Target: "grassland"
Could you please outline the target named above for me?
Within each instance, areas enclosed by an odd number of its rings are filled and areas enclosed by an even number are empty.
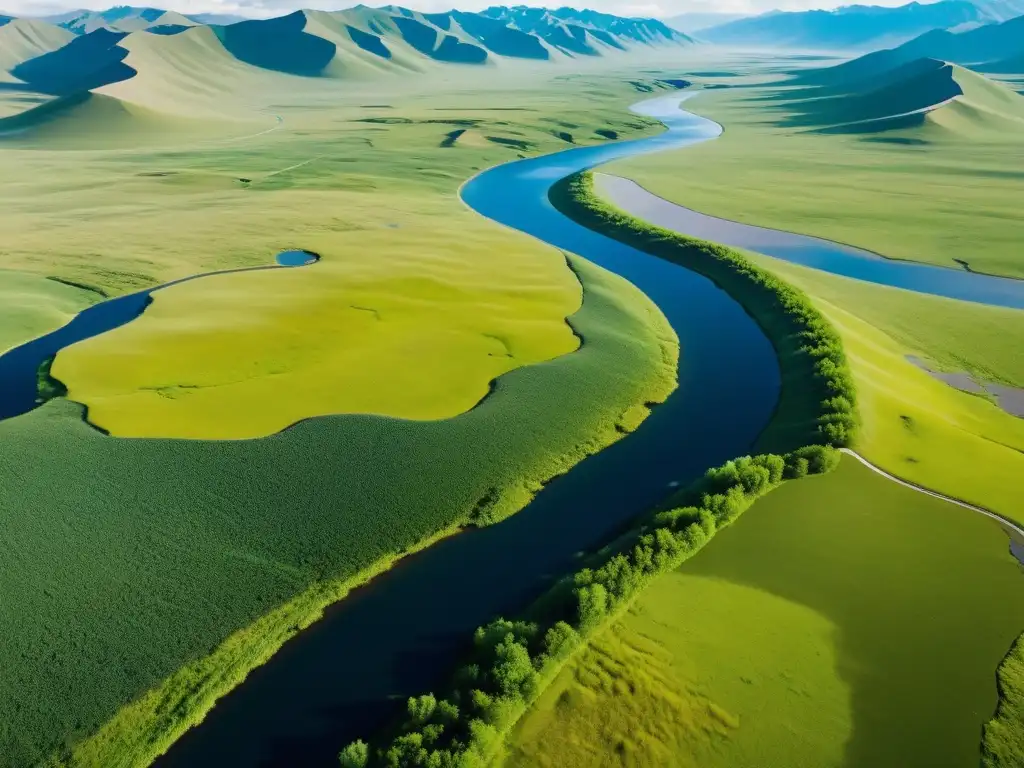
[[[2,269],[0,273],[0,353],[29,339],[43,334],[64,324],[79,311],[102,299],[102,295],[93,291],[39,276]]]
[[[449,420],[412,421],[363,415],[322,417],[259,441],[132,439],[106,437],[83,422],[83,409],[64,399],[1,425],[0,512],[8,553],[1,573],[4,677],[0,685],[0,738],[4,759],[21,766],[56,757],[81,766],[143,765],[285,640],[353,585],[404,553],[463,524],[498,519],[519,509],[545,481],[632,428],[674,387],[677,345],[660,312],[630,285],[582,261],[567,269],[564,255],[482,222],[463,210],[455,195],[459,183],[479,168],[529,152],[564,147],[568,142],[605,141],[597,129],[626,134],[651,130],[650,124],[624,114],[637,75],[624,79],[607,75],[571,80],[512,80],[505,91],[461,82],[422,98],[403,90],[386,101],[376,92],[296,80],[290,91],[268,88],[282,121],[258,117],[248,138],[224,143],[212,135],[191,145],[112,151],[60,121],[3,140],[5,263],[26,286],[79,286],[112,295],[202,271],[268,263],[281,248],[302,247],[324,254],[324,262],[308,269],[269,273],[257,306],[285,321],[263,328],[266,349],[306,343],[290,360],[298,364],[337,340],[349,307],[299,323],[298,311],[353,291],[370,292],[374,274],[388,266],[393,280],[374,289],[396,304],[401,293],[427,313],[458,298],[441,283],[484,292],[490,300],[476,311],[495,313],[467,336],[499,330],[516,305],[507,295],[522,290],[551,312],[535,329],[524,325],[511,350],[517,356],[554,324],[563,340],[587,339],[577,351],[507,372],[478,406]],[[261,291],[260,283],[216,279],[206,306],[187,292],[157,298],[151,340],[185,357],[178,340],[195,317],[160,323],[176,310],[202,310],[202,321],[222,321],[242,290]],[[218,342],[199,332],[204,350],[223,349],[223,361],[205,361],[216,370],[254,371],[259,346],[247,341],[251,357],[232,353],[241,321],[235,317]],[[32,308],[47,317],[43,325],[20,314],[10,344],[58,322],[64,297],[47,293]],[[409,384],[409,399],[431,374],[422,344],[392,351],[420,378]],[[319,382],[298,389],[294,381],[260,397],[312,402]],[[469,120],[486,140],[477,146],[447,140]],[[514,276],[496,253],[534,273]],[[503,346],[491,338],[487,353]]]
[[[1017,187],[1003,186],[1016,171],[1006,171],[1007,157],[1014,157],[1015,139],[994,140],[988,135],[947,132],[935,139],[934,126],[920,126],[914,143],[908,129],[863,135],[825,134],[779,126],[784,115],[777,85],[708,92],[688,106],[726,125],[724,137],[691,149],[612,164],[606,170],[635,178],[653,191],[706,212],[754,223],[829,237],[902,258],[964,258],[977,268],[978,254],[988,253],[1011,273],[1020,250],[1009,246],[1016,236]],[[862,427],[856,448],[870,459],[897,475],[956,498],[987,506],[1019,521],[1023,514],[1013,480],[1024,471],[1024,422],[1001,411],[988,399],[959,392],[914,370],[905,356],[922,355],[942,370],[966,370],[988,380],[1024,386],[1019,352],[1024,336],[1021,312],[980,306],[871,285],[756,256],[757,262],[807,292],[841,333],[859,391]],[[769,189],[786,189],[786,195],[769,194]],[[935,184],[936,174],[946,174],[943,184]]]
[[[922,355],[951,370],[969,370],[1020,387],[1020,359],[1017,352],[1024,341],[1024,324],[1019,311],[998,309],[931,297],[837,277],[763,257],[755,257],[758,263],[805,290],[841,334],[858,391],[862,424],[856,449],[872,461],[899,476],[942,493],[992,509],[1019,522],[1024,522],[1015,480],[1024,470],[1024,420],[1011,416],[987,398],[961,392],[927,375],[905,360],[908,354]]]
[[[717,535],[701,554],[647,588],[626,615],[572,661],[513,733],[506,766],[642,765],[715,766],[976,766],[979,759],[979,733],[996,706],[995,669],[1023,626],[1024,598],[1019,565],[1009,556],[1006,535],[988,519],[888,482],[846,458],[834,473],[785,485],[757,502],[737,523]]]
[[[1008,130],[996,117],[986,121],[984,110],[971,119],[958,119],[964,105],[955,102],[953,112],[939,113],[926,122],[888,131],[823,132],[813,125],[792,125],[793,118],[806,116],[789,92],[775,84],[713,90],[688,103],[689,108],[726,126],[722,138],[694,149],[617,162],[608,171],[634,179],[656,194],[701,211],[739,221],[820,236],[898,258],[957,267],[960,260],[976,271],[1024,277],[1024,261],[1017,246],[1024,234],[1018,212],[1023,202],[1020,171],[1024,150],[1020,128]],[[984,91],[979,101],[992,101]]]
[[[528,81],[511,87],[507,98],[532,105],[505,110],[495,106],[494,96],[468,87],[421,98],[399,93],[395,104],[361,107],[372,94],[347,95],[341,104],[331,104],[341,89],[292,94],[293,104],[275,106],[283,121],[279,129],[238,142],[211,141],[187,148],[117,153],[101,150],[77,150],[76,184],[60,183],[47,173],[62,154],[40,151],[31,132],[7,153],[21,201],[9,209],[11,263],[114,293],[210,269],[269,263],[280,248],[305,247],[324,257],[314,269],[239,275],[196,281],[159,293],[141,321],[61,354],[53,370],[100,427],[121,436],[239,438],[269,434],[310,415],[356,412],[425,419],[453,416],[480,401],[495,375],[572,351],[579,343],[563,319],[580,305],[580,286],[560,257],[532,241],[494,227],[465,209],[456,199],[457,186],[474,171],[525,152],[563,148],[571,142],[604,141],[598,129],[622,135],[653,130],[652,124],[625,114],[620,107],[635,90],[624,81],[597,87],[566,106],[573,118],[556,117],[558,89]],[[481,144],[449,137],[470,128],[484,138]],[[67,139],[73,147],[83,142],[78,130]]]

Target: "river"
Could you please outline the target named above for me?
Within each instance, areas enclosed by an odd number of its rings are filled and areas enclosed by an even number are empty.
[[[498,615],[513,615],[572,567],[577,552],[593,548],[665,495],[670,483],[692,480],[707,468],[748,452],[774,410],[780,387],[778,365],[768,339],[735,301],[705,278],[583,228],[554,210],[546,196],[551,185],[567,174],[637,152],[682,146],[716,136],[719,127],[678,111],[679,94],[641,104],[637,109],[664,120],[670,130],[652,138],[576,149],[499,166],[479,174],[460,190],[464,202],[481,214],[584,257],[629,279],[659,305],[681,339],[679,387],[636,431],[549,483],[524,510],[499,524],[452,537],[408,559],[328,610],[324,618],[298,635],[215,706],[203,723],[186,733],[156,765],[162,768],[335,766],[339,747],[383,724],[411,696],[445,684],[477,627]]]
[[[581,227],[554,210],[547,198],[551,185],[568,174],[626,156],[684,146],[715,138],[722,132],[717,124],[679,110],[679,93],[638,104],[634,111],[662,120],[669,130],[655,137],[574,149],[497,166],[471,179],[460,191],[466,204],[484,216],[586,258],[630,280],[658,305],[680,337],[679,388],[634,432],[550,482],[522,512],[499,524],[449,538],[408,559],[329,609],[324,618],[299,634],[212,709],[205,721],[185,734],[156,765],[162,768],[295,768],[336,766],[337,749],[358,736],[366,736],[396,713],[407,697],[444,685],[466,648],[474,628],[499,615],[514,615],[561,575],[571,570],[578,552],[591,549],[663,497],[670,484],[688,482],[709,467],[748,452],[775,409],[780,387],[779,369],[770,342],[738,304],[707,279]],[[948,270],[965,282],[984,277]]]

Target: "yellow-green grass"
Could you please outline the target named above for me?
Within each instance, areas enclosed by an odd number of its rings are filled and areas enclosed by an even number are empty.
[[[579,308],[583,295],[578,281],[559,255],[525,238],[502,232],[476,215],[436,196],[418,200],[392,199],[389,210],[366,211],[365,228],[319,251],[322,261],[310,268],[217,276],[190,282],[155,293],[153,303],[138,321],[60,352],[51,373],[69,387],[69,397],[88,406],[90,421],[116,436],[244,438],[274,433],[306,417],[330,413],[367,413],[414,419],[442,419],[467,411],[487,395],[491,381],[505,372],[575,351],[580,342],[564,319]],[[372,258],[374,241],[403,207],[402,225],[388,236],[389,259]],[[500,258],[491,257],[501,241]]]
[[[1018,243],[1024,238],[1024,227],[1019,212],[1024,202],[1024,143],[1022,130],[988,130],[992,123],[983,111],[947,130],[930,123],[900,130],[866,134],[828,134],[782,125],[795,111],[778,85],[714,90],[688,102],[686,107],[725,125],[723,137],[698,147],[621,161],[607,166],[608,172],[632,178],[656,194],[701,211],[743,222],[805,233],[859,246],[894,258],[928,262],[957,268],[957,260],[967,262],[973,270],[1023,277],[1024,263]]]
[[[0,353],[29,339],[45,334],[66,323],[81,310],[102,299],[102,295],[93,291],[31,274],[7,270],[0,270]]]
[[[1016,479],[1024,475],[1024,421],[1001,410],[991,399],[961,392],[932,377],[906,360],[909,354],[932,360],[937,368],[950,371],[965,370],[986,379],[1016,386],[1024,385],[1019,351],[1024,341],[1024,313],[917,294],[835,276],[750,253],[756,262],[807,292],[841,335],[856,383],[862,427],[858,435],[856,449],[877,464],[898,476],[953,497],[989,508],[1024,523]]]
[[[977,766],[982,729],[997,707],[996,668],[1024,626],[1024,582],[1001,529],[987,518],[892,483],[846,457],[834,473],[786,484],[762,499],[683,567],[648,586],[628,613],[587,648],[560,675],[510,737],[507,766],[661,765],[736,768],[782,765],[812,768]]]
[[[415,418],[449,417],[478,403],[493,378],[505,371],[572,351],[578,342],[563,319],[580,305],[579,286],[559,254],[517,234],[495,227],[467,210],[457,199],[458,185],[475,171],[519,154],[566,147],[565,131],[577,142],[605,141],[596,131],[608,128],[623,136],[656,128],[625,113],[622,106],[634,91],[625,79],[596,77],[565,81],[511,80],[504,95],[451,85],[427,98],[401,93],[343,93],[329,82],[282,97],[280,128],[244,141],[199,143],[190,148],[117,152],[76,150],[70,178],[51,175],[68,153],[25,148],[10,151],[13,233],[8,242],[13,262],[114,293],[211,269],[272,263],[276,250],[305,247],[324,256],[314,268],[207,278],[160,293],[140,321],[60,354],[54,371],[89,408],[93,422],[121,436],[254,437],[322,413],[364,412]],[[469,125],[485,137],[482,144],[445,146],[448,135]]]
[[[555,320],[562,338],[575,341],[564,316],[587,342],[576,351],[501,375],[492,394],[470,411],[446,420],[412,421],[356,415],[315,419],[259,440],[132,440],[105,436],[83,423],[83,409],[61,399],[1,425],[0,515],[10,553],[0,574],[5,674],[0,693],[0,743],[6,760],[29,765],[54,756],[85,766],[141,766],[322,608],[363,577],[460,524],[495,520],[519,510],[546,481],[633,428],[674,387],[677,341],[660,312],[632,286],[582,261],[567,270],[564,255],[477,219],[455,197],[458,185],[477,169],[524,153],[564,147],[564,122],[573,122],[574,141],[599,141],[598,127],[629,135],[653,127],[621,111],[633,88],[616,76],[563,82],[511,82],[506,92],[463,87],[422,97],[311,90],[277,93],[281,128],[244,141],[185,144],[164,149],[69,150],[73,140],[48,148],[27,135],[0,153],[4,173],[5,264],[41,280],[50,275],[113,295],[211,269],[268,264],[282,248],[301,247],[326,255],[315,267],[259,274],[269,290],[295,283],[338,297],[353,280],[390,266],[387,302],[420,301],[426,318],[438,293],[480,287],[492,292],[483,313],[500,308],[503,290],[522,289],[546,273],[557,286],[536,293],[564,297]],[[448,134],[469,119],[484,135],[517,140],[478,147],[442,147]],[[259,304],[294,318],[307,294],[264,295]],[[535,273],[511,284],[502,258],[521,258]],[[243,374],[263,359],[254,348],[232,360]],[[309,392],[286,386],[263,396],[310,401]],[[265,348],[279,349],[295,332],[281,322]],[[232,281],[213,278],[215,291],[235,292]],[[221,350],[232,348],[232,329],[223,335]],[[311,349],[324,348],[311,327]],[[37,692],[26,708],[24,690]]]

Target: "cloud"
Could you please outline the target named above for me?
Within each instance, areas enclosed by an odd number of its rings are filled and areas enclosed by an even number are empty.
[[[820,7],[833,7],[843,4],[844,0],[652,0],[592,0],[585,3],[568,3],[574,6],[623,15],[665,17],[691,12],[759,13],[774,9],[791,10],[803,10]],[[272,16],[307,7],[331,10],[346,7],[345,3],[331,2],[327,0],[176,0],[165,4],[171,9],[187,14],[205,12],[234,13],[256,17]],[[102,10],[110,7],[116,0],[0,0],[6,12],[15,15],[43,16],[81,8]],[[430,12],[450,10],[454,0],[423,0],[416,2],[401,1],[416,9]],[[456,0],[457,7],[466,10],[480,10],[496,3],[500,0],[466,0],[460,3]],[[872,0],[879,5],[900,5],[906,0]],[[560,1],[546,4],[560,6],[567,3]],[[526,0],[527,5],[546,5]],[[141,4],[142,0],[132,0]]]

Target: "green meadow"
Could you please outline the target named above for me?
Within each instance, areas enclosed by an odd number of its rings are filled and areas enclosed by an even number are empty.
[[[873,78],[874,91],[862,82],[847,83],[833,73],[820,89],[781,85],[781,75],[754,77],[757,68],[738,70],[740,87],[712,89],[687,103],[687,107],[725,126],[723,137],[696,147],[613,163],[602,170],[633,178],[655,193],[701,211],[744,222],[820,236],[874,250],[889,257],[920,260],[959,268],[952,258],[968,263],[973,270],[1024,276],[1018,243],[1023,234],[1017,212],[1024,200],[1013,158],[1024,158],[1024,142],[999,119],[967,124],[956,117],[975,104],[990,106],[983,114],[1015,113],[1024,99],[977,74],[924,61]],[[988,507],[1017,520],[1023,520],[1016,480],[1024,471],[1024,421],[1000,410],[990,398],[962,393],[926,375],[906,360],[908,354],[925,358],[939,371],[966,371],[993,382],[1024,387],[1022,312],[926,296],[838,277],[757,255],[755,261],[807,292],[842,335],[859,392],[862,425],[856,449],[894,474],[945,494]],[[923,85],[961,88],[963,97],[931,112],[906,119],[876,121],[866,130],[858,98],[884,94],[882,114],[913,110],[915,102],[898,103],[899,94],[920,96]]]
[[[657,128],[624,110],[639,92],[626,75],[461,80],[414,92],[407,85],[346,90],[336,83],[287,79],[265,83],[272,113],[253,115],[225,98],[225,112],[240,116],[231,141],[214,123],[186,142],[114,150],[101,122],[50,120],[4,139],[5,348],[62,324],[86,303],[200,272],[271,263],[278,250],[304,247],[324,257],[316,266],[205,279],[158,293],[138,324],[61,353],[54,364],[74,400],[86,405],[90,422],[147,440],[105,436],[85,421],[86,409],[66,399],[0,424],[0,523],[11,555],[2,571],[0,739],[12,764],[145,765],[326,606],[396,559],[466,524],[485,524],[519,510],[546,481],[635,427],[675,387],[676,337],[654,305],[623,279],[489,223],[462,207],[457,187],[476,170],[530,153],[645,133]],[[189,386],[231,384],[226,397]]]
[[[1024,595],[1021,568],[1008,552],[1007,536],[995,523],[977,514],[896,485],[846,456],[834,473],[786,484],[762,499],[683,567],[653,582],[622,617],[573,659],[509,738],[506,766],[666,765],[735,768],[781,765],[814,768],[869,766],[978,766],[982,730],[997,708],[996,669],[1024,626]]]
[[[884,123],[826,129],[835,121],[841,127],[846,114],[806,115],[807,89],[784,86],[778,76],[768,85],[741,78],[742,87],[718,88],[689,101],[687,108],[721,123],[726,129],[723,137],[699,147],[622,161],[609,166],[607,171],[634,179],[652,192],[700,211],[738,221],[814,235],[864,248],[894,258],[928,262],[956,268],[961,260],[977,271],[1024,277],[1024,262],[1018,245],[1024,236],[1024,226],[1018,214],[1023,203],[1024,117],[1004,121],[993,108],[977,108],[971,119],[960,119],[972,102],[958,101],[906,125]],[[981,77],[957,68],[969,83],[964,90],[984,106],[996,100],[989,92],[996,87],[1018,101],[1010,110],[1024,116],[1024,98],[987,81],[976,87]],[[891,94],[886,112],[915,108],[920,83],[902,82],[895,95]]]

